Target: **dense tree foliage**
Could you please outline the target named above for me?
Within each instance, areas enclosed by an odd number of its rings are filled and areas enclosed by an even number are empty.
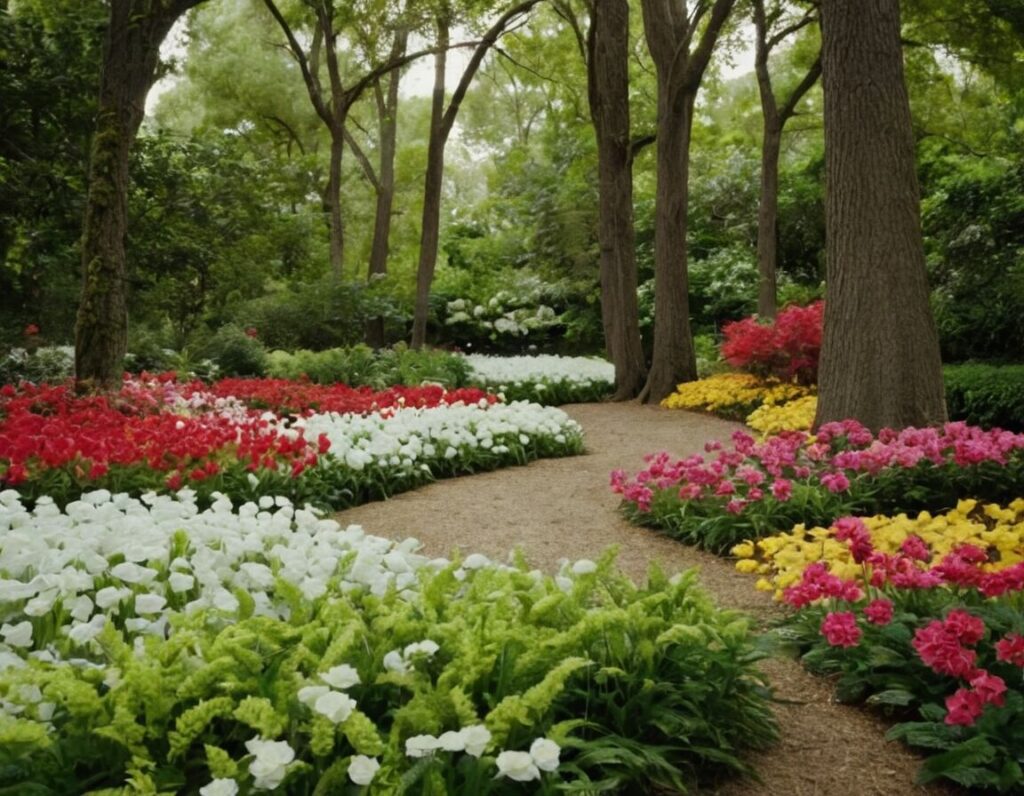
[[[183,42],[159,70],[172,72],[130,155],[125,276],[130,308],[129,349],[155,346],[200,352],[222,326],[255,327],[269,346],[328,346],[369,335],[375,345],[409,338],[423,247],[424,196],[434,205],[437,187],[424,184],[432,131],[432,54],[386,73],[373,71],[416,52],[436,54],[440,3],[378,0],[338,8],[331,20],[342,90],[373,74],[347,102],[340,175],[331,185],[332,131],[315,107],[293,50],[264,0],[211,0],[187,14]],[[423,337],[429,343],[512,352],[536,346],[578,352],[604,352],[607,318],[602,319],[599,152],[588,86],[587,41],[592,3],[543,3],[510,19],[482,56],[448,131],[437,210],[438,256],[429,288]],[[715,335],[724,323],[758,310],[759,268],[773,227],[779,305],[821,296],[825,276],[824,147],[821,88],[813,85],[818,39],[816,24],[802,24],[809,3],[736,2],[713,49],[693,108],[686,240],[689,331]],[[902,34],[930,286],[944,360],[1016,359],[1024,346],[1024,256],[1022,250],[1024,74],[1017,58],[1024,30],[1014,5],[990,0],[937,4],[904,0]],[[71,343],[80,286],[82,224],[108,6],[103,2],[21,0],[0,10],[0,343],[23,345],[27,326],[39,328],[32,342]],[[639,320],[646,368],[654,345],[658,85],[638,2],[630,2],[628,31],[629,139],[615,138],[632,171]],[[516,3],[463,5],[449,23],[444,110],[482,37]],[[329,112],[335,99],[325,41],[312,61],[321,4],[282,0],[272,4],[295,29]],[[763,144],[769,126],[779,151],[775,222],[762,209]],[[343,223],[345,248],[331,270],[331,222],[337,208]],[[765,74],[787,124],[765,123]],[[755,58],[759,17],[771,50]],[[695,49],[711,18],[693,14]]]

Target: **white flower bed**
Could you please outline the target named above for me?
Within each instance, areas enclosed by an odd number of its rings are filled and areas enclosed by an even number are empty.
[[[548,355],[505,357],[473,354],[465,356],[472,369],[474,379],[491,384],[497,383],[508,384],[525,382],[564,381],[578,384],[605,383],[614,383],[614,366],[609,362],[597,358]]]
[[[482,401],[468,406],[460,403],[429,408],[406,408],[361,416],[353,414],[325,413],[294,421],[289,428],[305,430],[305,439],[317,439],[324,433],[331,443],[330,454],[353,470],[360,471],[368,467],[383,468],[397,476],[416,469],[451,460],[471,459],[482,456],[507,456],[512,448],[542,443],[552,444],[556,448],[577,445],[582,435],[581,427],[561,410],[532,403],[490,404]]]
[[[466,357],[471,369],[471,380],[473,384],[503,393],[509,398],[524,398],[551,403],[561,403],[596,400],[613,388],[615,376],[614,366],[605,360],[589,357],[576,357],[549,355],[501,357],[473,354]]]

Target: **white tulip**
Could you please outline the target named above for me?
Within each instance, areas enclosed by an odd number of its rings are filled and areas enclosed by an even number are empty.
[[[507,777],[515,781],[524,782],[540,779],[540,771],[529,753],[518,751],[503,751],[498,755],[496,762],[499,772],[499,777]]]
[[[360,678],[358,672],[351,666],[347,664],[342,664],[333,667],[326,672],[320,674],[320,679],[337,689],[344,690],[360,683]]]
[[[380,767],[379,763],[376,759],[363,755],[354,755],[349,765],[348,772],[349,777],[354,784],[362,786],[370,785]]]
[[[530,747],[530,754],[534,763],[540,770],[550,772],[556,770],[559,764],[560,748],[558,744],[546,738],[537,738]]]
[[[325,716],[332,722],[336,724],[343,722],[350,716],[357,703],[346,694],[335,691],[329,691],[316,699],[313,707],[316,712]]]

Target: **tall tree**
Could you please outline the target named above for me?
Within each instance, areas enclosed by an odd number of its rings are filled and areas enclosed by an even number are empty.
[[[313,12],[311,30],[298,31],[282,11],[275,0],[264,0],[264,4],[284,33],[289,49],[299,68],[314,110],[325,126],[330,136],[330,162],[324,202],[329,218],[331,268],[336,280],[341,281],[344,262],[344,223],[341,204],[342,161],[346,139],[346,124],[352,107],[365,91],[376,85],[381,78],[422,56],[435,52],[431,49],[410,53],[400,52],[382,63],[371,66],[355,78],[343,75],[343,60],[338,50],[346,15],[354,14],[357,10],[350,7],[337,8],[333,0],[324,0],[308,4]],[[321,66],[326,68],[328,83],[325,88],[321,79]]]
[[[628,0],[591,0],[587,4],[591,20],[585,36],[569,2],[556,2],[555,9],[574,30],[587,67],[588,100],[598,148],[598,230],[602,320],[606,350],[615,368],[615,387],[612,400],[626,400],[636,397],[642,390],[646,376],[646,363],[641,340],[637,294],[637,270],[633,216],[632,144],[629,99],[629,74],[630,36]]]
[[[873,430],[937,424],[946,418],[938,339],[930,307],[920,221],[920,203],[915,167],[915,148],[901,54],[899,0],[823,0],[821,6],[826,166],[827,293],[816,424],[853,417]]]
[[[390,239],[395,191],[395,161],[397,149],[397,118],[401,72],[396,68],[374,85],[374,98],[378,124],[377,131],[378,165],[374,167],[356,139],[346,131],[347,139],[376,195],[375,218],[367,276],[370,281],[385,275],[390,248]],[[393,63],[405,55],[409,34],[408,27],[401,25],[394,31],[390,52],[386,60]],[[383,317],[375,317],[367,323],[366,343],[374,348],[385,346],[385,326]]]
[[[481,38],[461,76],[456,89],[445,108],[445,94],[447,58],[454,15],[449,3],[442,3],[436,15],[436,36],[435,75],[432,96],[432,108],[426,171],[424,181],[424,194],[416,295],[411,342],[412,348],[421,348],[425,342],[429,313],[429,296],[437,259],[440,230],[440,215],[444,168],[444,151],[464,98],[487,53],[509,27],[536,6],[541,0],[525,0],[507,9]]]
[[[689,155],[695,100],[714,47],[736,0],[697,0],[690,9],[686,0],[641,0],[646,38],[657,76],[657,181],[655,205],[655,311],[653,352],[650,372],[641,396],[646,401],[657,402],[671,393],[677,384],[697,378],[695,353],[689,320],[687,258],[687,230]],[[690,49],[699,31],[697,47]]]
[[[130,150],[144,116],[146,96],[158,75],[160,45],[177,19],[204,0],[165,0],[156,4],[148,0],[110,0],[95,128],[92,141],[82,244],[83,284],[76,325],[75,358],[76,376],[80,383],[107,388],[118,386],[121,376],[121,362],[126,351],[128,319],[125,245]]]
[[[786,124],[795,114],[799,102],[817,81],[821,71],[820,55],[816,58],[801,80],[783,97],[776,96],[769,67],[769,57],[774,49],[789,37],[816,20],[817,11],[813,6],[795,19],[787,18],[785,0],[777,0],[766,9],[765,0],[751,0],[756,37],[755,68],[762,111],[763,124],[757,246],[759,278],[758,315],[763,318],[774,318],[777,308],[777,232],[779,173],[779,161],[783,131]]]

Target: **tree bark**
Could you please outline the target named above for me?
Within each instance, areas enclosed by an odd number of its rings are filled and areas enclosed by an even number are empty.
[[[109,21],[105,36],[98,111],[91,152],[82,242],[83,282],[76,322],[75,375],[81,389],[116,389],[121,383],[123,357],[126,353],[128,324],[127,267],[125,250],[130,151],[144,117],[146,96],[157,75],[160,45],[178,17],[203,0],[181,0],[155,6],[142,0],[111,0]]]
[[[689,318],[688,293],[687,230],[689,151],[694,103],[711,54],[722,28],[734,4],[734,0],[700,0],[688,13],[687,4],[678,0],[642,0],[645,34],[657,74],[658,92],[657,129],[657,180],[655,204],[655,312],[652,363],[641,397],[643,401],[658,402],[672,393],[678,383],[697,379],[696,360]],[[691,52],[689,48],[704,17],[708,19],[696,48]]]
[[[598,146],[600,281],[603,325],[607,352],[615,367],[615,386],[613,400],[626,400],[636,397],[644,386],[646,367],[639,325],[633,206],[631,135],[628,68],[629,48],[629,0],[599,0],[593,5],[587,45],[588,82],[591,114]]]
[[[779,165],[782,132],[776,121],[765,115],[762,145],[760,191],[758,214],[758,227],[757,250],[759,276],[758,315],[764,319],[774,319],[777,311],[777,232]]]
[[[898,0],[823,0],[821,7],[824,75],[826,174],[827,293],[816,425],[852,417],[873,430],[939,424],[946,418],[938,339],[930,308],[920,221],[919,191],[915,171],[915,148],[903,69]]]
[[[344,225],[341,204],[341,187],[344,140],[342,132],[336,132],[332,129],[331,135],[329,168],[325,199],[325,205],[328,212],[329,238],[329,261],[332,275],[336,283],[340,284],[343,280],[344,258]]]
[[[379,124],[379,163],[374,231],[368,268],[368,281],[386,274],[395,187],[395,159],[397,148],[397,114],[399,95],[400,72],[396,70],[389,74],[386,94],[378,88],[377,97]],[[367,325],[366,343],[376,349],[384,346],[386,342],[383,317],[370,319]],[[391,61],[405,53],[409,32],[403,28],[396,31],[391,54]]]
[[[422,213],[420,249],[417,273],[417,288],[411,342],[412,349],[419,349],[425,344],[427,323],[429,316],[429,295],[435,269],[439,241],[440,211],[443,183],[444,153],[447,137],[444,123],[447,50],[442,48],[435,56],[435,68],[426,172],[424,180],[424,197]],[[437,22],[438,46],[444,48],[448,46],[450,31],[447,18],[439,17]]]

